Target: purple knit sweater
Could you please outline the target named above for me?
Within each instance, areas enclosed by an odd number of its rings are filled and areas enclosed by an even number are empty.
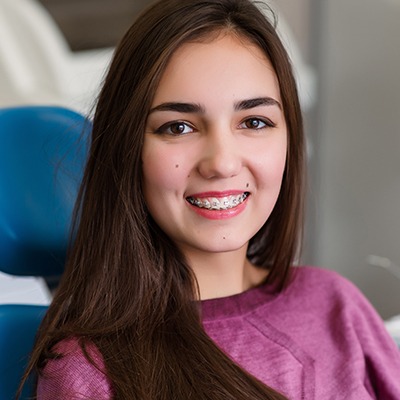
[[[379,316],[356,287],[336,273],[316,268],[303,267],[295,269],[294,280],[284,292],[274,296],[265,285],[240,294],[224,298],[204,301],[202,307],[204,327],[212,339],[234,360],[257,378],[286,395],[291,400],[331,399],[362,400],[367,399],[400,400],[400,353],[394,342],[389,336]],[[104,400],[113,398],[111,384],[104,373],[104,366],[101,356],[93,346],[88,351],[96,363],[96,368],[88,362],[75,341],[71,339],[59,343],[57,350],[65,354],[63,358],[49,361],[38,384],[38,400],[52,400],[89,399]]]

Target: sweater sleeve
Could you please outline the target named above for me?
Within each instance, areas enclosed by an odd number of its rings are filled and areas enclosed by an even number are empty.
[[[80,347],[79,343],[74,339],[69,339],[61,342],[56,346],[55,351],[63,356],[56,359],[49,360],[38,378],[37,395],[37,400],[108,400],[112,399],[112,394],[110,382],[105,373],[105,367],[102,357],[97,349],[94,345],[87,346],[87,352],[93,362],[92,364],[87,358]]]
[[[365,385],[374,391],[377,399],[394,400],[400,399],[400,352],[392,337],[388,333],[381,318],[373,307],[359,290],[350,282],[343,280],[344,290],[348,298],[350,304],[347,305],[347,310],[350,314],[348,321],[353,325],[350,329],[354,331],[357,336],[365,358],[366,370]]]

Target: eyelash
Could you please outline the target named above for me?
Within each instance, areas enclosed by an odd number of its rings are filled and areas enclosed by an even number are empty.
[[[195,129],[192,125],[186,122],[182,121],[176,121],[172,122],[169,122],[165,124],[164,124],[157,129],[156,129],[155,133],[160,134],[166,134],[174,136],[178,136],[185,135],[185,134],[193,132]],[[184,126],[189,128],[191,132],[185,132],[177,133],[170,131],[169,130],[175,126],[176,127],[180,126]]]
[[[195,131],[195,128],[190,124],[184,121],[175,121],[169,122],[164,124],[155,130],[155,134],[165,134],[173,136],[181,136]],[[268,128],[273,128],[277,125],[268,118],[250,117],[244,120],[239,124],[239,128],[242,129],[260,130]],[[263,124],[261,127],[257,126],[249,126],[244,125],[248,122],[255,122]],[[175,127],[185,127],[184,131],[178,132],[174,132],[170,130]],[[190,132],[186,132],[187,128],[189,128]]]
[[[264,118],[256,117],[248,117],[239,124],[239,127],[246,124],[246,123],[251,121],[255,121],[258,123],[262,122],[261,123],[265,125],[261,127],[256,126],[258,127],[250,126],[251,127],[246,126],[241,129],[243,129],[262,130],[260,129],[272,128],[276,127],[276,124],[274,122],[267,118],[263,117]]]

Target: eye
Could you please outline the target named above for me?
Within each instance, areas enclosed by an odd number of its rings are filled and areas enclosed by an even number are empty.
[[[156,130],[156,133],[163,134],[173,135],[175,136],[184,135],[193,132],[194,130],[193,126],[185,122],[181,121],[176,121],[174,122],[169,122],[165,124],[164,124]]]
[[[266,118],[251,117],[244,120],[239,126],[239,128],[244,129],[250,129],[257,130],[262,129],[268,127],[275,127],[275,124],[270,120]]]

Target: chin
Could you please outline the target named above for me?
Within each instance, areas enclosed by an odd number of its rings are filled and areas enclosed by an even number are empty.
[[[228,237],[224,238],[220,238],[212,243],[205,243],[197,248],[203,252],[214,253],[220,253],[235,252],[240,250],[248,246],[248,241],[242,241],[234,240],[231,238]]]

